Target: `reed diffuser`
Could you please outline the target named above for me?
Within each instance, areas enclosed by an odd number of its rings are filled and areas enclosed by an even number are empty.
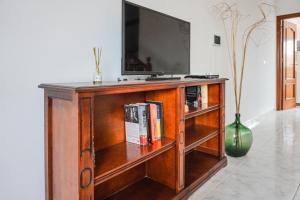
[[[95,70],[94,79],[94,84],[101,83],[102,81],[102,72],[100,68],[101,57],[102,53],[102,48],[100,49],[96,47],[93,48],[93,53],[95,61],[95,68],[96,66]]]

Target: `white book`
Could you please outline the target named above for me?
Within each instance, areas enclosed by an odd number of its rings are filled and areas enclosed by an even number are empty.
[[[202,101],[201,99],[202,105],[207,105],[208,103],[208,86],[207,85],[203,85],[202,87],[201,85],[201,97]]]
[[[129,142],[142,145],[146,145],[147,143],[147,129],[146,112],[146,108],[145,104],[132,104],[128,105],[125,105],[125,131],[126,141]]]

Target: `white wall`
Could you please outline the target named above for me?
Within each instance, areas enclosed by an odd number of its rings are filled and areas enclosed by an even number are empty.
[[[294,13],[299,13],[300,11],[300,1],[298,0],[275,0],[275,2],[277,9],[277,15],[282,15]]]
[[[243,93],[241,105],[241,111],[242,121],[244,121],[255,118],[255,117],[275,108],[276,100],[276,65],[275,60],[276,49],[275,18],[273,11],[268,22],[264,27],[259,29],[252,37],[251,41],[249,44],[248,55],[246,59],[245,78],[243,85]],[[258,10],[257,5],[262,1],[250,1],[245,0],[239,1],[241,4],[241,13],[245,15],[241,25],[242,30],[243,28],[247,27],[257,19],[261,19],[261,15]],[[227,102],[226,107],[229,111],[226,116],[228,120],[234,111],[233,100],[232,84],[228,84],[226,98]],[[229,74],[226,76],[231,77],[227,69],[223,74]],[[271,1],[264,1],[273,4],[275,3]],[[239,56],[242,52],[238,52]]]
[[[103,68],[105,80],[115,80],[120,76],[121,48],[121,0],[91,0],[83,1],[79,0],[51,1],[29,0],[25,1],[17,0],[0,0],[0,89],[1,93],[0,106],[0,123],[1,127],[0,138],[0,199],[15,200],[44,200],[43,104],[43,90],[36,88],[39,83],[48,82],[91,81],[93,72],[93,62],[91,48],[96,45],[104,48]],[[187,1],[179,0],[154,0],[150,1],[136,0],[134,2],[191,22],[192,26],[191,45],[191,73],[196,74],[201,74],[209,72],[218,73],[230,77],[229,62],[227,58],[226,48],[222,26],[211,14],[212,0],[191,0]],[[275,34],[274,23],[271,23],[267,34],[270,39],[258,48],[251,43],[248,58],[242,107],[242,117],[244,121],[274,108],[275,102]],[[231,81],[228,81],[226,99],[226,123],[232,122],[234,111]],[[255,5],[259,1],[239,0],[242,10],[249,14],[257,13]],[[222,35],[222,44],[219,48],[212,45],[214,33]]]

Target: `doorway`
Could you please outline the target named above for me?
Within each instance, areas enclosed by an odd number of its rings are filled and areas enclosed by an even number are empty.
[[[297,71],[299,55],[299,51],[297,51],[297,44],[300,39],[300,13],[293,13],[295,14],[283,15],[277,17],[277,76],[277,110],[283,110],[292,108],[296,107],[297,103],[300,103],[299,92],[297,92],[297,80],[300,76],[297,76]]]

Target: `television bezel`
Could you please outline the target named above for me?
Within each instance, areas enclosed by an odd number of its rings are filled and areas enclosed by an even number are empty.
[[[121,75],[183,75],[190,74],[190,62],[191,50],[190,46],[191,36],[191,23],[187,21],[174,17],[158,11],[139,5],[125,0],[122,0],[122,51],[121,66],[122,64],[121,71]],[[189,48],[188,55],[188,66],[187,73],[185,74],[170,73],[166,73],[161,71],[160,72],[148,71],[126,71],[125,68],[125,4],[129,4],[140,8],[145,9],[149,11],[154,12],[163,16],[171,18],[188,24],[189,26],[189,33],[188,50]]]

